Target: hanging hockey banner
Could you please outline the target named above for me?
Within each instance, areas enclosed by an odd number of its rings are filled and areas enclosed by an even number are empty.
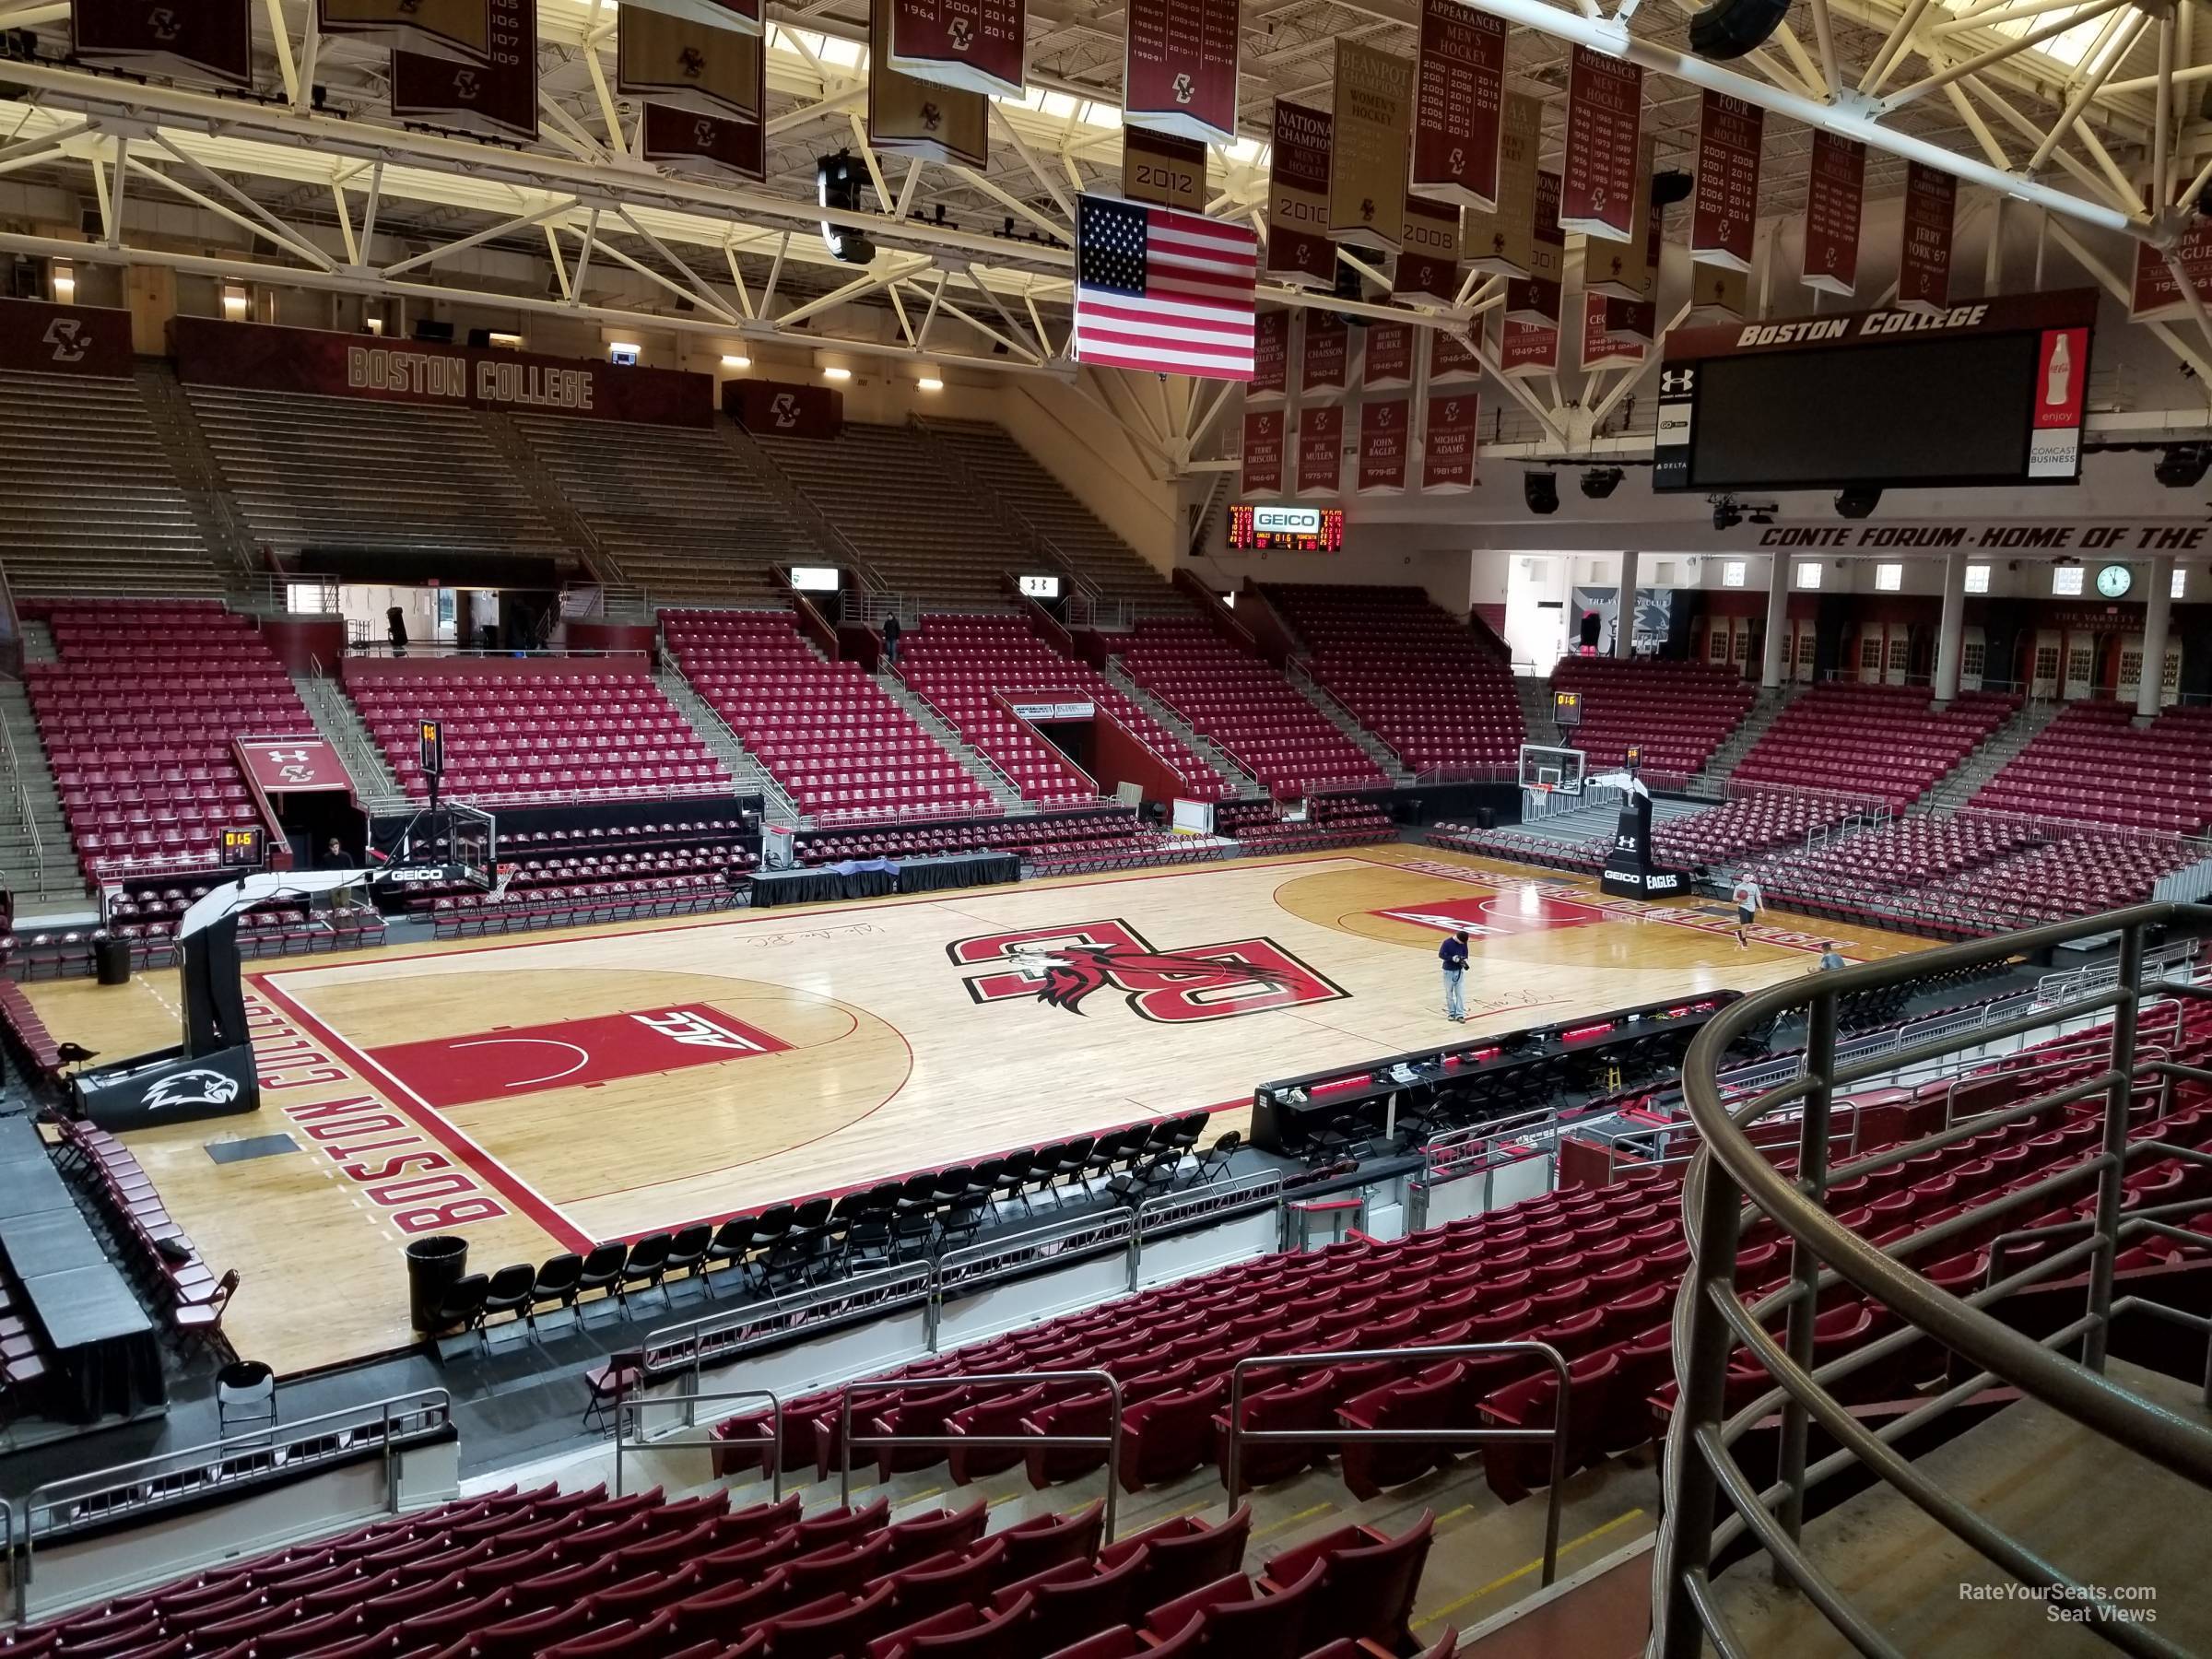
[[[1908,163],[1901,222],[1901,239],[1896,306],[1900,310],[1927,313],[1947,310],[1955,237],[1957,177],[1912,162]]]
[[[1461,209],[1455,206],[1408,195],[1405,198],[1401,252],[1394,274],[1392,295],[1433,298],[1449,306],[1456,303],[1460,279]]]
[[[135,74],[158,74],[206,79],[234,87],[250,87],[253,79],[253,30],[250,0],[196,0],[193,3],[148,4],[147,0],[75,0],[70,12],[73,54],[90,65]]]
[[[391,107],[394,115],[459,131],[525,142],[537,139],[537,40],[536,0],[490,0],[491,50],[489,59],[483,66],[411,52],[392,53]]]
[[[1026,9],[1021,0],[892,0],[890,39],[891,67],[932,83],[976,92],[1018,99],[1022,95],[1026,59]]]
[[[1548,325],[1534,325],[1508,320],[1501,327],[1499,353],[1500,373],[1510,378],[1532,378],[1559,372],[1560,328]]]
[[[753,34],[761,32],[762,24],[760,0],[622,0],[622,4],[663,12],[688,20]]]
[[[1619,242],[1597,241],[1585,245],[1583,276],[1585,289],[1637,303],[1654,298],[1660,251],[1659,226],[1649,198],[1656,141],[1648,137],[1641,140],[1633,186],[1634,210],[1630,239]]]
[[[1505,21],[1451,0],[1422,0],[1409,188],[1415,194],[1488,212],[1497,206],[1506,44]]]
[[[1277,100],[1274,109],[1265,276],[1294,285],[1324,288],[1333,286],[1335,263],[1335,247],[1327,233],[1331,170],[1333,121],[1331,114]]]
[[[897,0],[876,0],[872,8],[866,121],[870,144],[880,152],[912,157],[934,163],[983,169],[988,163],[988,101],[982,94],[960,90],[900,73],[889,65],[888,12]]]
[[[730,174],[757,182],[764,178],[764,127],[757,121],[728,120],[690,113],[651,101],[645,105],[641,151],[642,159],[708,176]]]
[[[1124,124],[1199,143],[1234,144],[1238,135],[1236,126],[1240,40],[1239,0],[1129,0],[1125,14]]]
[[[1628,240],[1631,234],[1636,206],[1636,173],[1639,166],[1642,69],[1578,45],[1571,50],[1560,216],[1563,229],[1605,239]]]
[[[1327,232],[1336,241],[1374,252],[1396,253],[1401,246],[1408,147],[1410,143],[1413,65],[1407,60],[1339,37],[1335,41],[1334,139],[1329,182]]]
[[[1703,95],[1689,247],[1692,259],[1742,273],[1749,269],[1757,224],[1763,135],[1763,110],[1744,100],[1707,89]]]
[[[1864,193],[1865,150],[1859,143],[1817,129],[1812,135],[1805,225],[1803,281],[1808,286],[1829,293],[1847,297],[1854,292]]]
[[[1204,214],[1207,199],[1207,162],[1211,152],[1203,142],[1125,124],[1122,129],[1122,194],[1125,198]]]
[[[1581,363],[1584,371],[1641,364],[1649,351],[1648,332],[1653,324],[1632,313],[1647,309],[1594,293],[1584,293]],[[1647,332],[1647,338],[1635,337],[1638,327]]]
[[[618,22],[618,90],[664,108],[708,117],[758,123],[763,114],[763,46],[761,37],[626,6],[619,11]]]
[[[1475,269],[1485,273],[1526,277],[1531,272],[1537,211],[1538,161],[1543,108],[1536,99],[1519,94],[1506,95],[1501,125],[1497,205],[1493,212],[1470,211],[1465,218],[1462,244]]]

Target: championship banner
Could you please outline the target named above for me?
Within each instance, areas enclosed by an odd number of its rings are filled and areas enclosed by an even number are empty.
[[[1245,388],[1246,402],[1261,397],[1284,395],[1288,391],[1292,313],[1288,309],[1258,312],[1255,322],[1254,341],[1254,373]]]
[[[1806,286],[1832,294],[1849,296],[1854,292],[1864,189],[1865,150],[1862,145],[1818,129],[1813,133],[1807,184],[1803,279]]]
[[[1437,394],[1429,400],[1422,453],[1421,489],[1426,494],[1465,493],[1476,486],[1480,401],[1476,394],[1469,392]]]
[[[843,394],[832,387],[809,383],[732,378],[722,384],[722,406],[736,424],[748,430],[820,441],[835,441],[841,433],[843,422]]]
[[[942,165],[957,164],[982,171],[988,163],[988,100],[979,94],[953,89],[897,72],[888,62],[888,12],[897,0],[876,0],[872,6],[866,119],[870,145],[880,152],[910,157]]]
[[[1021,0],[891,0],[889,63],[892,68],[938,85],[1018,99],[1023,95],[1026,63],[1026,9]]]
[[[1409,188],[1415,194],[1488,212],[1498,206],[1506,36],[1505,21],[1450,0],[1423,0],[1419,30]]]
[[[762,31],[761,0],[620,0],[624,6],[641,6],[690,21],[757,35]]]
[[[765,177],[764,131],[759,122],[724,119],[691,113],[650,101],[645,106],[641,158],[682,171],[708,174],[725,172],[757,182]]]
[[[1124,124],[1122,129],[1122,194],[1125,198],[1204,214],[1207,199],[1207,163],[1211,153],[1204,142]]]
[[[394,115],[481,135],[531,142],[537,138],[537,0],[490,0],[491,51],[485,65],[457,64],[449,59],[411,52],[394,52],[392,56],[391,107]]]
[[[763,42],[760,37],[625,5],[618,15],[618,91],[669,109],[709,117],[758,123],[762,117]]]
[[[1584,289],[1634,302],[1649,301],[1655,293],[1660,251],[1660,225],[1651,205],[1651,181],[1655,153],[1655,140],[1648,136],[1641,140],[1633,186],[1634,208],[1630,239],[1619,242],[1594,241],[1584,246]]]
[[[342,36],[357,41],[481,65],[488,62],[491,47],[490,0],[317,0],[319,30],[324,36]]]
[[[1332,156],[1332,115],[1277,100],[1274,108],[1265,276],[1296,285],[1332,288],[1336,256],[1327,233]]]
[[[1410,383],[1414,359],[1414,327],[1411,324],[1376,322],[1368,327],[1363,355],[1361,383],[1365,389],[1402,386]],[[1442,331],[1427,331],[1438,335]]]
[[[1763,110],[1744,100],[1707,89],[1702,100],[1689,248],[1692,260],[1739,272],[1749,271],[1757,224],[1763,135]]]
[[[1957,177],[1909,161],[1901,222],[1901,238],[1896,308],[1928,314],[1947,309],[1955,235]]]
[[[1648,332],[1653,324],[1632,315],[1638,312],[1649,312],[1652,308],[1607,299],[1593,291],[1584,294],[1581,365],[1585,371],[1641,364],[1648,352]],[[1633,332],[1640,323],[1647,336],[1640,340]]]
[[[194,0],[190,4],[150,5],[145,0],[74,0],[71,9],[73,55],[93,66],[135,74],[161,74],[211,79],[232,87],[250,88],[253,77],[253,39],[251,0]]]
[[[1128,0],[1124,21],[1124,124],[1198,143],[1233,144],[1238,136],[1236,124],[1241,34],[1239,0]]]
[[[1631,237],[1638,195],[1636,182],[1640,148],[1642,68],[1577,45],[1572,52],[1570,74],[1560,218],[1563,229],[1617,241]]]
[[[1300,409],[1297,457],[1297,494],[1300,496],[1334,496],[1341,493],[1341,471],[1344,411],[1342,405],[1321,405]]]
[[[1406,486],[1411,405],[1408,398],[1367,401],[1361,408],[1357,480],[1357,492],[1362,495],[1402,492]]]
[[[1691,290],[1688,299],[1693,321],[1747,320],[1750,314],[1748,276],[1744,272],[1693,263]]]
[[[1350,328],[1344,318],[1311,309],[1303,313],[1300,382],[1300,396],[1337,394],[1347,388]]]
[[[1528,275],[1507,279],[1504,315],[1511,320],[1555,327],[1559,320],[1566,253],[1565,234],[1559,222],[1559,174],[1539,170],[1535,177],[1534,227]]]
[[[2181,287],[2166,260],[2148,242],[2137,242],[2130,295],[2129,318],[2139,323],[2188,319],[2193,313]],[[2174,249],[2174,255],[2200,300],[2212,301],[2212,219],[2192,217]]]
[[[1461,209],[1455,206],[1408,195],[1404,198],[1403,247],[1396,263],[1391,292],[1394,297],[1423,296],[1436,299],[1448,306],[1456,303],[1460,279]]]
[[[1334,139],[1328,190],[1327,232],[1334,240],[1369,251],[1396,253],[1400,247],[1411,122],[1413,66],[1409,61],[1337,36],[1335,42]]]
[[[179,378],[184,382],[443,407],[528,412],[646,424],[705,427],[712,423],[714,379],[710,375],[499,350],[482,350],[423,342],[385,342],[371,336],[178,315],[168,324]]]
[[[1431,385],[1477,381],[1483,371],[1475,347],[1449,329],[1434,328],[1425,331],[1430,343],[1427,382]],[[1477,332],[1482,325],[1479,317],[1474,326]]]
[[[134,371],[131,315],[129,311],[50,303],[42,300],[0,299],[0,370],[42,374],[111,378],[128,378]]]
[[[1559,369],[1559,327],[1530,324],[1508,320],[1502,325],[1499,350],[1500,372],[1507,378],[1530,378],[1556,374]]]
[[[1285,410],[1246,410],[1242,442],[1241,494],[1247,497],[1280,494],[1283,485]]]
[[[1542,124],[1542,105],[1535,98],[1511,92],[1505,97],[1501,124],[1497,206],[1491,212],[1470,211],[1464,223],[1463,245],[1477,271],[1511,276],[1530,276],[1537,207],[1538,161]]]

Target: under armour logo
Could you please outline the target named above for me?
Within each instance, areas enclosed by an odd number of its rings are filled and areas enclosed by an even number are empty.
[[[1192,77],[1187,72],[1181,72],[1175,76],[1172,86],[1172,95],[1176,103],[1180,105],[1188,105],[1194,100],[1195,88]]]
[[[948,31],[948,42],[954,51],[964,53],[971,49],[973,38],[972,27],[967,18],[956,17],[951,22]]]
[[[473,101],[479,94],[481,88],[477,69],[468,66],[463,66],[456,69],[453,79],[453,94],[461,100]]]
[[[795,428],[799,421],[800,412],[797,398],[794,393],[785,392],[777,394],[771,401],[771,415],[773,424],[780,429]]]
[[[695,46],[685,46],[679,57],[679,65],[685,76],[695,80],[702,77],[705,66],[704,55]]]
[[[153,39],[163,43],[171,43],[177,41],[182,31],[182,26],[174,8],[168,6],[158,6],[149,9],[147,18],[146,28]]]
[[[1694,388],[1695,369],[1663,369],[1661,380],[1661,389],[1663,393],[1688,393]]]
[[[84,359],[92,339],[78,320],[71,318],[57,318],[50,324],[43,337],[43,343],[52,348],[52,360],[60,363],[76,363]]]

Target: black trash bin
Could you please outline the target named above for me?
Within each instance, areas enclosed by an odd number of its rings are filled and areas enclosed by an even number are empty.
[[[1494,830],[1496,826],[1496,812],[1493,806],[1484,806],[1477,808],[1476,814],[1476,821],[1478,829],[1485,830]]]
[[[128,982],[131,975],[131,957],[129,941],[114,936],[104,936],[95,940],[93,947],[98,983],[104,986],[121,985]]]
[[[454,1235],[432,1235],[412,1241],[405,1247],[408,1271],[411,1322],[415,1330],[428,1334],[437,1331],[439,1311],[449,1289],[465,1275],[468,1252],[468,1241]]]

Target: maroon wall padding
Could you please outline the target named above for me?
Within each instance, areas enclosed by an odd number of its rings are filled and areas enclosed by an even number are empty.
[[[326,674],[336,674],[345,655],[346,629],[342,618],[274,616],[263,619],[261,632],[266,641],[289,672],[300,673],[317,666]]]
[[[566,645],[571,651],[643,652],[650,659],[657,651],[657,630],[650,624],[615,623],[587,618],[570,619],[565,628]]]
[[[59,304],[31,300],[0,300],[0,368],[16,371],[123,379],[133,373],[132,319],[129,311]]]
[[[1122,782],[1138,784],[1146,800],[1170,801],[1182,794],[1184,788],[1173,768],[1102,707],[1096,711],[1093,720],[1093,772],[1102,791],[1110,793]]]
[[[828,441],[841,435],[843,423],[843,395],[836,389],[822,385],[760,380],[733,380],[723,382],[723,410],[747,431]]]

